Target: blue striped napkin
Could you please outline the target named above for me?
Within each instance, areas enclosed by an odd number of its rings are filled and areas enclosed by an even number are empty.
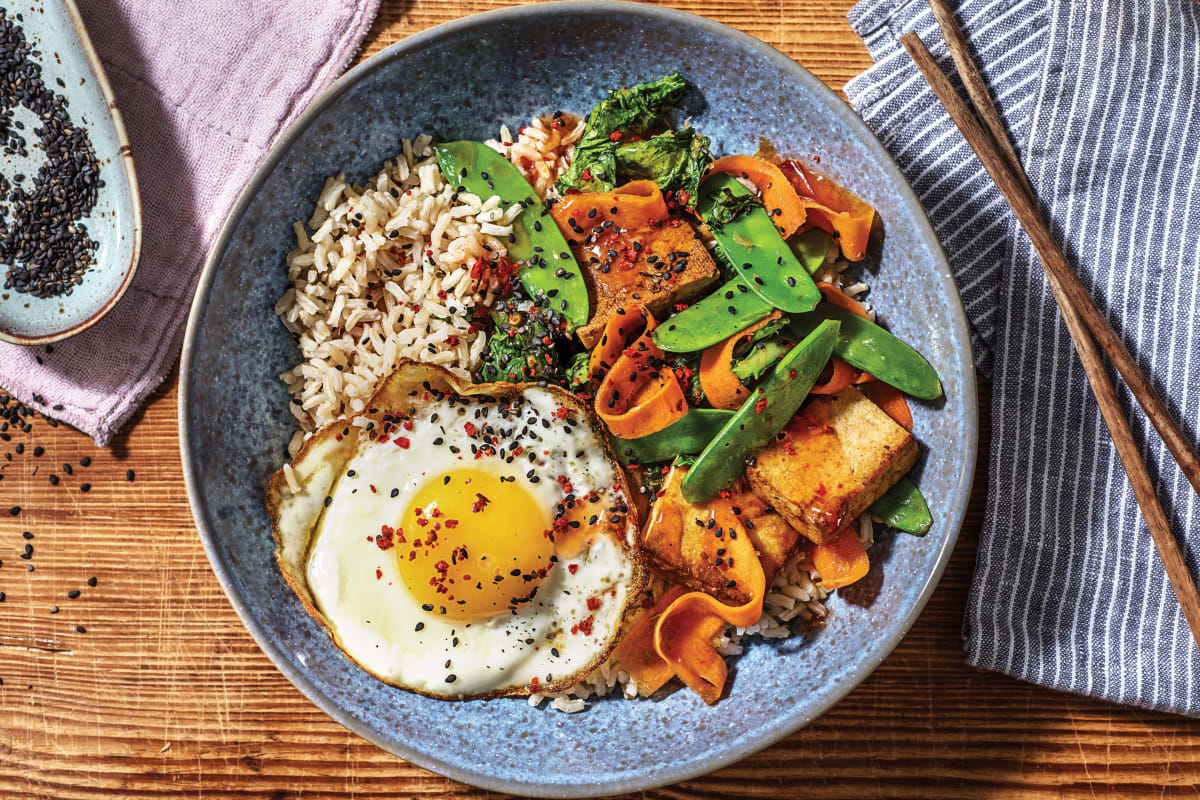
[[[896,159],[919,195],[949,256],[971,321],[979,368],[994,378],[987,512],[964,627],[968,663],[1057,689],[1161,710],[1200,715],[1200,659],[1028,240],[980,165],[898,42],[903,33],[915,29],[948,72],[954,69],[936,24],[923,0],[862,0],[848,17],[877,64],[844,87],[848,98]],[[1200,421],[1200,327],[1197,309],[1200,257],[1200,4],[1191,0],[958,0],[956,13],[1047,216],[1080,275],[1194,442]],[[1194,575],[1200,551],[1200,502],[1138,408],[1130,419],[1176,534],[1184,540]],[[1138,407],[1122,384],[1125,409]]]

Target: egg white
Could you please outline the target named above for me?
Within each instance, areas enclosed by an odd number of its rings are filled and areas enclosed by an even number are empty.
[[[372,442],[364,436],[330,491],[313,536],[306,566],[307,587],[340,647],[363,668],[390,683],[438,696],[481,695],[532,686],[563,686],[580,679],[614,640],[639,571],[625,548],[634,544],[599,534],[578,556],[560,561],[541,582],[533,601],[485,620],[463,621],[444,616],[436,605],[430,612],[409,592],[400,573],[394,550],[382,550],[372,541],[383,525],[397,527],[414,496],[430,478],[460,468],[481,469],[510,477],[539,502],[549,520],[564,494],[555,477],[566,476],[578,498],[597,492],[599,514],[620,500],[613,490],[621,476],[586,422],[571,426],[555,416],[558,400],[550,392],[530,387],[511,406],[517,412],[508,422],[500,419],[496,403],[443,399],[428,403],[410,417],[411,430],[400,430],[409,446],[397,446],[392,435]],[[490,425],[499,435],[498,452],[477,458],[471,448],[480,442],[466,433],[465,424]],[[581,633],[576,627],[591,617],[592,634]],[[588,598],[600,598],[600,608],[588,609]],[[518,457],[511,454],[518,443],[524,448]],[[636,526],[629,526],[626,535],[633,537]]]

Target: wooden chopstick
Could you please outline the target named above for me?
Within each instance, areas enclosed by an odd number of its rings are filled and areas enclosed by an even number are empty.
[[[1079,311],[1091,333],[1109,357],[1143,409],[1195,491],[1200,495],[1200,457],[1111,325],[1056,246],[1049,263],[1040,249],[1039,255],[1048,272],[1054,271],[1071,301]],[[927,0],[945,40],[954,63],[977,113],[986,126],[1013,174],[1036,210],[1035,195],[987,90],[970,54],[969,46],[944,0]]]
[[[994,126],[992,135],[985,131],[966,102],[961,98],[918,36],[913,31],[902,36],[901,42],[997,186],[1032,241],[1133,490],[1195,642],[1200,648],[1200,594],[1179,548],[1110,379],[1095,345],[1097,341],[1113,361],[1194,487],[1200,493],[1200,460],[1068,263],[1038,211],[1023,170],[1009,144],[1006,152],[1007,136],[948,9],[938,12],[939,0],[930,0],[944,33],[958,69],[968,89],[974,83],[980,97],[975,101],[992,110],[980,114]]]

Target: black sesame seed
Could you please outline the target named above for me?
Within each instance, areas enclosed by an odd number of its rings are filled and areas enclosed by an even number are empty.
[[[90,577],[87,581],[87,585],[90,587],[95,587],[98,582],[96,577]]]
[[[424,629],[425,625],[426,624],[422,622],[417,622],[414,630],[418,632]]]
[[[127,469],[125,475],[127,482],[133,482],[135,479],[135,472],[131,469]],[[353,478],[353,469],[348,474]]]
[[[77,632],[83,634],[87,632],[86,628],[82,625],[77,625],[75,629]]]
[[[90,466],[92,461],[89,456],[85,456],[80,459],[80,465],[86,468]]]
[[[67,593],[68,598],[72,599],[76,599],[80,597],[81,593],[79,590],[72,590]]]

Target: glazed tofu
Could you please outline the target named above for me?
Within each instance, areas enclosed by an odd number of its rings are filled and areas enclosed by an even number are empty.
[[[714,528],[709,526],[709,519],[737,520],[737,535],[747,535],[762,563],[768,586],[796,551],[800,535],[777,514],[773,512],[751,491],[735,491],[727,498],[718,498],[701,504],[690,504],[683,498],[680,487],[686,468],[673,468],[651,510],[642,543],[653,568],[670,579],[697,591],[703,591],[728,604],[741,605],[750,600],[738,586],[730,587],[726,566],[717,562],[723,542],[714,536]]]
[[[634,230],[616,230],[598,235],[593,243],[585,244],[568,234],[568,240],[588,286],[592,312],[588,324],[578,329],[579,339],[590,349],[599,339],[607,322],[617,309],[637,303],[644,305],[657,317],[665,316],[674,304],[689,301],[713,285],[719,277],[719,269],[693,227],[684,219],[673,219],[660,226]]]
[[[919,450],[912,435],[852,386],[832,395],[817,395],[808,400],[780,437],[757,455],[754,465],[747,469],[746,477],[753,491],[780,514],[791,526],[819,545],[830,540],[836,532],[852,522],[914,466]]]

